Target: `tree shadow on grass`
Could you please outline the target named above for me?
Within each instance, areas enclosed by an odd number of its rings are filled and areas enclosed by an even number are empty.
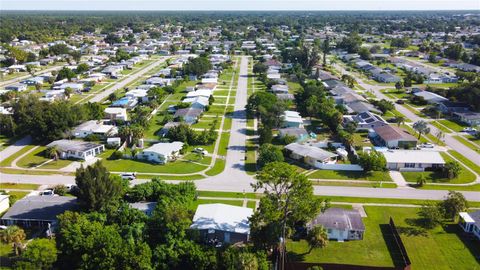
[[[456,234],[458,237],[462,242],[464,246],[463,249],[468,250],[475,258],[478,263],[480,263],[480,240],[476,238],[471,234],[466,233],[462,230],[458,224],[448,224],[443,226],[444,231],[447,233],[452,234]]]

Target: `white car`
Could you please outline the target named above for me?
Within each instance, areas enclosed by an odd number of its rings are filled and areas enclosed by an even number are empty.
[[[123,173],[119,175],[121,176],[121,178],[125,180],[125,179],[128,180],[135,180],[136,178],[136,173]]]
[[[193,152],[202,154],[203,155],[207,155],[208,153],[209,152],[202,148],[195,148],[193,151]]]
[[[434,144],[428,143],[422,143],[424,144],[420,144],[419,147],[422,148],[434,148],[435,146]]]
[[[475,132],[478,130],[476,128],[468,127],[467,127],[463,129],[463,132],[468,132],[466,133]]]

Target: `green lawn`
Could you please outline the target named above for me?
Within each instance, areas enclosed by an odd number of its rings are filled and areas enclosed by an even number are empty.
[[[427,184],[423,186],[418,189],[437,190],[445,190],[464,191],[480,191],[480,184],[468,185],[463,186],[459,185],[453,185],[455,186],[448,185],[450,186],[440,185],[435,185]]]
[[[425,177],[427,182],[432,183],[450,183],[454,184],[469,183],[475,181],[476,177],[473,173],[460,164],[462,168],[459,176],[453,179],[449,179],[444,176],[442,172],[438,171],[413,172],[401,172],[407,182],[411,182],[416,183],[420,178],[422,174]],[[446,162],[455,161],[451,157],[444,153],[440,153]]]
[[[204,173],[209,176],[213,176],[219,174],[224,171],[225,165],[226,165],[225,160],[217,158],[215,163],[213,167],[209,170]]]
[[[380,181],[392,181],[390,177],[388,172],[372,172],[368,173],[361,171],[346,171],[324,170],[318,170],[313,173],[309,175],[308,174],[308,178],[313,179],[328,179],[351,180],[359,180]]]
[[[308,253],[308,244],[304,241],[288,241],[287,246],[290,257],[301,261],[331,263],[341,263],[374,266],[384,266],[391,267],[397,265],[400,260],[399,255],[389,231],[388,222],[389,218],[393,217],[411,260],[413,269],[476,269],[471,267],[479,264],[475,257],[480,256],[480,246],[474,246],[474,243],[461,237],[458,226],[454,224],[449,224],[444,228],[438,227],[428,231],[414,225],[418,209],[412,208],[366,206],[367,217],[363,219],[366,229],[365,235],[363,240],[340,243],[331,240],[325,249],[315,249]]]
[[[369,181],[371,182],[350,182],[341,180],[339,181],[330,181],[312,180],[312,184],[314,185],[325,186],[342,186],[359,187],[363,187],[384,188],[396,188],[397,186],[395,183],[389,182]]]
[[[449,151],[447,152],[460,161],[465,165],[480,175],[480,166],[477,165],[469,159],[465,157],[461,154],[458,152],[454,150],[447,150]]]
[[[22,158],[17,161],[17,166],[24,168],[29,168],[36,167],[51,159],[45,157],[44,152],[46,148],[45,146],[39,146],[39,147]],[[58,159],[58,160],[50,162],[38,168],[45,169],[59,169],[64,167],[68,165],[74,161],[70,160],[66,160]]]
[[[451,130],[447,128],[443,125],[436,121],[433,121],[429,122],[429,123],[440,130],[445,133],[451,133]]]
[[[461,132],[465,127],[468,127],[465,125],[454,121],[443,119],[442,120],[438,120],[438,122],[450,129],[457,132]]]
[[[13,183],[0,183],[0,190],[7,189],[19,189],[32,190],[36,190],[41,185],[35,184],[31,184]]]
[[[250,208],[251,208],[255,210],[256,204],[256,202],[254,201],[247,201],[247,207]]]
[[[5,159],[0,163],[0,166],[5,167],[10,166],[13,160],[14,160],[18,157],[27,152],[36,146],[34,145],[27,145],[12,155]]]
[[[198,172],[203,170],[207,167],[202,165],[197,164],[187,161],[179,160],[172,162],[170,162],[164,165],[150,163],[137,160],[122,159],[116,160],[109,160],[108,158],[113,151],[109,150],[101,154],[103,158],[102,162],[105,167],[110,171],[115,171],[119,172],[124,171],[134,172],[151,173],[163,173],[182,174],[193,173]]]

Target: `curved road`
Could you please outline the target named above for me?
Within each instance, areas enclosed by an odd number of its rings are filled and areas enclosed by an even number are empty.
[[[228,152],[227,153],[225,170],[218,175],[204,179],[194,181],[199,190],[242,192],[252,192],[253,190],[249,183],[255,182],[254,178],[245,172],[245,167],[246,119],[245,106],[247,102],[247,86],[248,64],[248,57],[242,56],[237,90]],[[419,199],[442,200],[449,191],[443,190],[427,190],[408,188],[375,188],[332,186],[314,186],[314,194],[319,195],[379,198]],[[0,174],[0,181],[19,183],[34,183],[51,185],[58,184],[74,184],[74,176],[52,175],[20,175]],[[480,201],[480,192],[462,191],[465,197],[471,201]],[[136,180],[133,184],[144,182],[145,180]]]

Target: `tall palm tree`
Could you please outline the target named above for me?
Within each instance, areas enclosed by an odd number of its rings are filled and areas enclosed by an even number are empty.
[[[13,244],[15,250],[15,254],[18,255],[21,248],[22,246],[23,248],[22,241],[26,240],[26,235],[24,231],[24,230],[17,226],[9,226],[4,230],[0,231],[0,240],[5,243],[9,244]]]
[[[406,120],[404,116],[397,116],[396,119],[396,121],[399,128],[402,124],[404,124]]]
[[[306,240],[307,240],[309,247],[310,245],[309,253],[315,248],[321,248],[325,247],[328,243],[328,235],[326,230],[323,226],[319,225],[312,228],[308,231]]]
[[[48,158],[53,158],[55,161],[58,160],[58,155],[59,151],[57,147],[55,146],[50,146],[52,147],[47,147],[47,149],[45,151],[45,156]]]

